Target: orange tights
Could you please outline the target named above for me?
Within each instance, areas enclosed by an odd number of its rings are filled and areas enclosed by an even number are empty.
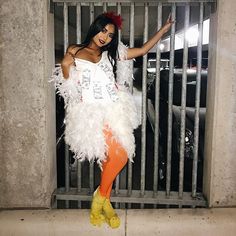
[[[113,136],[111,131],[107,129],[104,129],[104,134],[106,138],[106,143],[108,146],[108,152],[106,161],[105,162],[104,161],[102,166],[103,170],[101,174],[101,177],[100,188],[99,188],[101,196],[103,196],[109,199],[111,193],[113,182],[116,177],[125,165],[126,164],[128,159],[127,154],[124,148],[117,142]]]

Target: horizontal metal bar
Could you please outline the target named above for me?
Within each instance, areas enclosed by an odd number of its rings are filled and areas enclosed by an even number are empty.
[[[54,3],[58,6],[62,6],[65,1],[68,5],[69,6],[76,6],[77,3],[80,2],[81,6],[90,6],[88,5],[92,2],[90,1],[85,1],[87,2],[81,1],[83,2],[78,1],[62,0],[54,0]],[[174,2],[176,5],[177,6],[183,6],[189,1],[177,1],[179,2],[173,1],[165,1],[161,0],[160,2],[161,2],[163,6],[171,6]],[[97,2],[93,2],[95,7],[100,6],[105,6],[102,4],[107,4],[107,7],[113,7],[117,6],[117,2],[101,1],[103,2],[97,1],[99,2],[95,1]],[[130,1],[124,1],[126,2],[121,2],[122,7],[130,7],[131,4],[134,3],[134,2]],[[148,5],[151,6],[158,6],[159,2],[160,1],[148,1]],[[143,6],[145,5],[145,1],[140,1],[136,2],[135,0],[135,6]],[[204,3],[212,4],[216,5],[216,4],[215,0],[203,0]],[[201,1],[191,1],[190,4],[192,6],[199,6],[199,2]]]
[[[158,2],[152,2],[147,4],[149,5],[147,6],[152,7],[156,7],[158,6]],[[103,3],[95,2],[94,5],[94,7],[103,7]],[[77,3],[76,2],[72,3],[68,2],[67,5],[70,7],[75,7]],[[135,7],[142,7],[146,4],[144,3],[135,3]],[[107,7],[115,7],[118,6],[114,3],[107,3]],[[183,2],[181,3],[175,3],[176,7],[181,7],[185,5],[185,3]],[[131,3],[122,3],[121,6],[124,7],[130,7]],[[172,7],[170,6],[174,3],[163,3],[162,5],[165,7]],[[63,2],[56,2],[58,3],[53,3],[58,7],[63,6]],[[190,6],[195,7],[193,6],[198,7],[199,5],[199,3],[191,3]],[[81,6],[86,7],[84,6],[89,6],[89,3],[81,3]],[[216,4],[217,3],[208,2],[210,3],[205,3],[211,5]]]
[[[117,2],[120,3],[159,3],[157,2],[166,3],[192,3],[209,2],[216,2],[216,0],[119,0],[121,1],[113,0],[96,0],[98,1],[85,0],[81,1],[77,0],[53,0],[53,2],[62,2],[75,3],[79,2],[84,3],[96,2],[97,3],[112,3],[117,4]]]
[[[158,197],[154,197],[153,191],[145,191],[145,195],[141,196],[139,190],[133,190],[131,195],[132,196],[128,197],[128,190],[120,190],[118,195],[114,195],[114,190],[111,195],[111,201],[114,202],[130,203],[151,204],[159,204],[178,205],[180,204],[184,206],[199,206],[206,207],[207,203],[202,194],[197,195],[195,198],[192,197],[190,192],[183,192],[183,199],[179,199],[178,192],[170,192],[170,194],[167,198],[165,191],[158,191]],[[76,188],[71,188],[69,192],[64,192],[65,188],[60,188],[53,193],[53,197],[55,196],[56,200],[62,200],[85,201],[92,201],[92,194],[90,194],[89,188],[83,188],[79,195]]]

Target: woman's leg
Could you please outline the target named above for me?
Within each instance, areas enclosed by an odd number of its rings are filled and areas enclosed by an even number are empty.
[[[116,177],[122,169],[127,162],[128,159],[127,154],[123,147],[115,140],[110,130],[104,130],[104,134],[106,138],[106,143],[108,147],[107,156],[107,160],[103,164],[103,170],[101,174],[101,180],[99,188],[95,191],[92,202],[90,216],[90,220],[91,224],[96,225],[100,225],[106,220],[109,225],[113,228],[117,228],[120,224],[120,220],[111,205],[110,200],[110,195],[112,187],[113,182]]]
[[[105,201],[103,205],[103,210],[106,221],[110,226],[110,227],[115,228],[119,227],[120,223],[120,220],[113,208],[110,201],[110,196],[112,188],[113,181],[114,181],[116,177],[125,165],[126,164],[128,159],[127,154],[123,147],[114,139],[112,133],[109,131],[104,131],[104,133],[106,137],[106,142],[108,146],[108,150],[107,161],[103,163],[103,170],[101,174],[101,177],[100,188],[99,188],[101,196],[106,197]]]
[[[109,188],[107,192],[106,197],[108,199],[110,199],[110,197],[112,189],[113,183],[112,183]]]
[[[103,164],[103,170],[101,174],[101,177],[100,188],[99,188],[101,196],[103,196],[109,199],[112,187],[113,181],[114,181],[116,177],[123,168],[127,162],[128,159],[127,154],[125,150],[114,138],[111,131],[104,130],[104,133],[106,138],[106,142],[108,146],[108,152],[107,159]]]

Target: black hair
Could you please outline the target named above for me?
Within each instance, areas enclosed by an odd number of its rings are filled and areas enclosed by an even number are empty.
[[[83,44],[75,45],[81,47],[76,53],[80,50],[88,46],[91,41],[93,37],[103,30],[107,24],[110,24],[114,25],[115,30],[111,42],[103,47],[101,47],[101,52],[107,51],[108,53],[108,58],[111,63],[113,68],[114,75],[116,78],[116,63],[117,59],[118,39],[118,28],[111,18],[108,17],[104,14],[102,14],[96,17],[96,18],[90,26],[85,39],[82,43]]]

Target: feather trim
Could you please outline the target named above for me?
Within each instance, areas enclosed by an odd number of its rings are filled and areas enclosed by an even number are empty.
[[[118,46],[119,61],[118,59],[117,62],[117,72],[116,70],[117,76],[117,83],[125,88],[130,92],[131,92],[134,77],[133,76],[133,60],[127,60],[127,51],[128,47],[126,46],[121,42],[120,42]]]
[[[63,75],[62,71],[61,66],[54,68],[53,73],[51,79],[54,83],[55,88],[57,93],[64,98],[65,107],[67,107],[71,102],[76,103],[81,102],[82,96],[81,90],[81,86],[78,83],[78,70],[73,66],[70,67],[69,78],[67,79],[64,78]]]

